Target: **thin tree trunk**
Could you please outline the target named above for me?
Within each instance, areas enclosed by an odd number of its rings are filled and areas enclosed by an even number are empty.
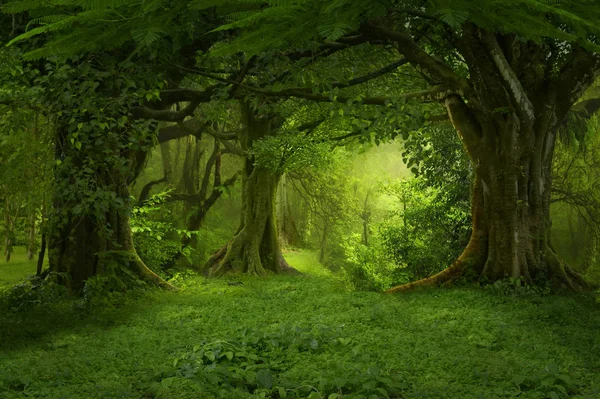
[[[29,261],[33,260],[34,254],[35,256],[36,242],[35,243],[36,235],[36,215],[34,211],[30,217],[30,225],[28,237],[28,247],[27,251],[28,255],[28,259]]]
[[[36,274],[37,276],[41,276],[42,272],[46,249],[46,241],[47,243],[46,234],[42,233],[40,250],[38,255],[37,264]]]

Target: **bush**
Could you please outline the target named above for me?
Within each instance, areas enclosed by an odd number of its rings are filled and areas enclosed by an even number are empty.
[[[139,255],[146,265],[163,277],[167,277],[166,269],[174,258],[181,254],[188,258],[190,257],[190,247],[182,248],[181,242],[181,238],[184,234],[189,236],[194,233],[184,230],[176,228],[172,223],[163,221],[170,219],[170,212],[160,207],[165,201],[171,191],[164,191],[153,196],[145,202],[143,206],[134,208],[132,212],[131,225],[134,240],[134,244]]]
[[[17,312],[30,309],[40,305],[57,302],[67,294],[67,290],[64,285],[58,284],[56,280],[68,278],[68,276],[62,273],[51,273],[44,278],[36,276],[29,276],[26,280],[11,288],[0,292],[0,309],[5,309],[6,311]]]
[[[362,245],[361,234],[355,234],[346,238],[344,244],[346,255],[346,261],[342,264],[343,275],[345,280],[349,286],[356,290],[365,291],[381,291],[392,287],[397,284],[408,282],[411,275],[405,268],[399,266],[391,260],[385,249],[377,238],[378,237],[374,237],[370,246]]]
[[[461,200],[459,193],[446,192],[427,186],[428,182],[418,178],[388,186],[386,191],[398,199],[400,211],[392,212],[387,220],[379,226],[379,234],[385,255],[391,258],[395,264],[405,268],[412,274],[411,279],[420,279],[436,273],[448,267],[459,255],[468,242],[471,227],[468,198]]]

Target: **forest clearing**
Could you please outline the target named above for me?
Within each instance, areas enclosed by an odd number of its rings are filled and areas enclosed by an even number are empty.
[[[0,397],[91,398],[451,398],[600,398],[600,2],[591,0],[0,0]]]

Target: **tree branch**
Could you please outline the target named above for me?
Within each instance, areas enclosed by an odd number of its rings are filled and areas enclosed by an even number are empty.
[[[207,121],[203,123],[198,122],[196,119],[191,119],[176,125],[167,126],[159,129],[158,138],[158,143],[163,143],[168,141],[173,140],[190,135],[194,136],[200,139],[204,129],[211,123]]]
[[[417,100],[423,102],[428,102],[441,101],[448,96],[455,93],[446,86],[442,85],[438,85],[427,89],[415,92],[403,93],[394,97],[379,96],[375,97],[365,97],[360,100],[360,104],[371,105],[385,105],[396,100],[400,101]],[[269,97],[292,97],[301,98],[317,102],[334,102],[345,103],[350,102],[358,102],[355,98],[344,96],[330,96],[315,94],[294,90],[284,90],[276,92],[254,89],[246,87],[251,92]]]
[[[535,120],[535,112],[534,107],[517,76],[506,58],[496,39],[495,34],[486,31],[482,31],[482,41],[488,49],[492,57],[493,61],[505,84],[503,85],[506,91],[511,94],[511,98],[519,111],[519,116],[522,122],[526,122],[527,126],[532,127]]]
[[[167,181],[166,172],[162,179],[154,180],[149,182],[143,187],[139,197],[137,206],[139,207],[143,206],[147,199],[148,199],[151,189],[156,185]]]
[[[572,107],[571,111],[575,112],[577,115],[586,119],[590,117],[595,113],[600,110],[600,98],[594,98],[585,100],[578,103]]]
[[[562,119],[577,100],[579,100],[584,93],[600,75],[600,54],[592,54],[588,52],[580,47],[576,47],[572,52],[571,60],[562,67],[558,76],[553,83],[557,89],[557,97],[559,100],[557,113],[560,120]]]
[[[132,113],[135,117],[143,119],[151,119],[170,122],[179,122],[184,120],[187,116],[191,116],[199,105],[204,101],[199,98],[194,98],[182,111],[160,110],[156,110],[142,106],[132,107]]]
[[[471,89],[467,81],[459,76],[450,68],[441,61],[437,60],[426,52],[413,40],[409,34],[405,32],[389,30],[373,23],[368,23],[366,27],[368,31],[376,36],[396,42],[398,45],[398,51],[403,54],[406,58],[416,69],[424,71],[438,84],[443,83],[457,91],[461,91],[465,95],[470,95]]]
[[[217,158],[219,155],[220,148],[217,140],[215,138],[214,142],[214,146],[213,151],[206,164],[205,171],[201,185],[199,195],[202,199],[206,199],[206,194],[208,190],[208,186],[210,179],[211,172],[216,163]],[[215,167],[215,175],[218,173]],[[220,165],[217,166],[220,167]]]

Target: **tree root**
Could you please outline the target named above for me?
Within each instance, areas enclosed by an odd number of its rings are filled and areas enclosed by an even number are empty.
[[[555,288],[565,288],[576,292],[586,290],[599,288],[588,282],[577,272],[563,262],[556,253],[548,247],[544,254],[552,282]],[[413,282],[400,285],[390,289],[384,292],[389,294],[410,291],[422,287],[438,286],[444,284],[451,284],[466,273],[472,267],[477,264],[478,257],[468,257],[464,260],[464,254],[448,268],[432,276]],[[531,281],[531,277],[524,275],[524,279]]]
[[[212,255],[202,268],[206,274],[212,277],[219,277],[236,269],[232,265],[234,256],[232,255],[227,256],[228,251],[232,250],[228,248],[233,245],[230,242],[229,244],[221,248]],[[294,274],[302,274],[298,270],[289,265],[281,253],[279,255],[279,268],[281,273]],[[251,273],[249,274],[264,275],[260,273]],[[266,270],[264,274],[267,274]]]
[[[302,274],[301,272],[289,265],[285,259],[282,254],[279,254],[279,262],[280,268],[282,273],[293,274],[297,275]]]
[[[175,291],[179,289],[163,279],[150,269],[145,264],[135,251],[112,251],[115,253],[119,252],[119,255],[123,257],[121,258],[128,263],[134,273],[135,273],[144,281],[165,290]]]
[[[417,281],[404,284],[394,287],[384,292],[387,294],[392,294],[402,292],[407,292],[418,288],[425,287],[437,286],[445,283],[450,284],[463,275],[463,265],[461,261],[457,260],[453,265],[434,275]]]

